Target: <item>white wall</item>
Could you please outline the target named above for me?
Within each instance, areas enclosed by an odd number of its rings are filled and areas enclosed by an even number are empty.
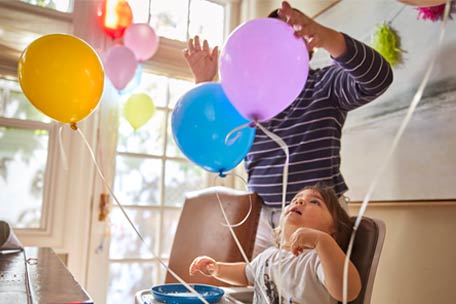
[[[403,141],[388,167],[373,198],[394,201],[419,197],[432,200],[438,197],[454,200],[443,202],[425,202],[371,203],[365,215],[382,219],[386,222],[387,233],[373,292],[372,304],[408,304],[453,303],[456,298],[456,252],[456,200],[456,166],[456,112],[454,92],[439,96],[441,99],[420,108],[405,133]],[[441,23],[417,20],[417,11],[407,5],[391,24],[399,33],[402,39],[402,47],[408,52],[404,54],[405,64],[394,69],[394,83],[384,95],[370,105],[350,113],[344,132],[342,143],[342,171],[350,188],[349,196],[355,200],[362,200],[376,169],[383,158],[404,115],[404,111],[397,111],[388,119],[371,120],[365,123],[369,113],[379,107],[394,108],[399,101],[402,107],[407,107],[435,51]],[[368,42],[376,24],[391,20],[404,5],[394,0],[371,1],[353,0],[343,0],[315,19],[323,24],[344,32],[361,41]],[[448,25],[442,53],[437,53],[438,58],[427,93],[434,83],[456,75],[456,23],[453,19]],[[262,16],[278,6],[279,1],[243,1],[243,20]],[[318,51],[311,65],[317,67],[331,63],[325,52]],[[304,5],[320,1],[299,1],[300,9],[308,13]],[[351,205],[351,214],[356,215],[359,208],[355,205]],[[442,108],[435,110],[435,103]]]
[[[454,303],[456,296],[456,276],[454,272],[456,268],[456,220],[456,201],[451,202],[411,203],[383,204],[379,203],[373,204],[368,208],[366,216],[384,219],[386,226],[386,237],[378,268],[373,291],[372,304],[418,304],[441,303]],[[358,213],[358,207],[353,206],[349,209],[354,216]]]

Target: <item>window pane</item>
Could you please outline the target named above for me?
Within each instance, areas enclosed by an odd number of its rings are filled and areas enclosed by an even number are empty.
[[[116,159],[115,193],[121,204],[126,205],[160,205],[160,190],[162,170],[162,161],[158,159],[147,159],[135,157],[119,156]]]
[[[72,12],[73,10],[73,0],[22,0],[20,1],[46,8],[52,9],[63,12]]]
[[[187,81],[183,80],[173,79],[169,79],[169,85],[170,95],[168,108],[174,108],[178,100],[187,92],[196,85],[192,82]]]
[[[159,107],[165,107],[167,103],[167,95],[168,77],[160,76],[149,73],[143,72],[141,76],[140,84],[138,88],[134,89],[134,93],[145,93],[149,95],[152,99],[155,105]]]
[[[5,79],[0,78],[0,99],[0,115],[7,118],[13,118],[27,120],[32,120],[45,122],[49,122],[52,120],[38,110],[30,103],[22,92],[19,84],[17,81]]]
[[[151,18],[150,23],[159,36],[163,36],[171,39],[184,41],[187,40],[188,0],[169,0],[165,1],[161,0],[151,0],[151,6],[150,10]]]
[[[162,110],[157,110],[152,118],[143,126],[136,131],[132,128],[125,118],[121,116],[119,128],[118,147],[118,151],[134,153],[138,153],[162,156],[164,153],[164,142],[165,120],[166,112]]]
[[[176,143],[174,137],[173,132],[172,134],[171,117],[173,115],[169,115],[168,122],[168,128],[167,133],[168,131],[167,140],[166,155],[169,157],[176,157],[185,158],[184,154],[181,152]]]
[[[114,259],[127,258],[152,258],[157,255],[160,220],[160,212],[158,209],[150,210],[139,210],[126,207],[125,209],[130,219],[134,224],[136,228],[142,235],[146,243],[145,245],[133,229],[119,207],[117,207],[112,209],[111,218],[111,231],[110,254],[110,258]]]
[[[197,190],[204,188],[206,185],[204,170],[189,162],[185,161],[175,161],[167,160],[165,166],[165,194],[164,201],[165,205],[174,206],[182,206],[184,201],[184,196],[185,192]]]
[[[9,222],[16,228],[39,228],[40,224],[42,209],[44,175],[47,159],[48,140],[49,136],[47,130],[28,130],[13,128],[0,127],[0,202],[2,202],[0,209],[0,217]]]
[[[107,303],[135,303],[134,297],[136,292],[145,289],[150,289],[152,286],[162,282],[157,282],[157,275],[158,267],[163,267],[158,264],[150,262],[151,263],[111,263],[110,268],[110,277],[106,304]]]
[[[216,45],[220,46],[223,40],[224,32],[224,6],[204,0],[192,0],[190,8],[190,16],[189,33],[191,37],[198,35],[203,38],[208,40],[211,47]]]
[[[161,237],[162,241],[160,256],[161,257],[168,259],[169,257],[174,238],[181,211],[181,209],[164,209],[163,218],[163,226],[162,233]]]

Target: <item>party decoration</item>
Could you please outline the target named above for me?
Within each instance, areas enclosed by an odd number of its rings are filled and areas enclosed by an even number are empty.
[[[126,30],[123,37],[124,45],[128,47],[132,50],[135,55],[137,60],[140,62],[144,61],[152,57],[156,52],[158,48],[159,39],[154,30],[149,24],[143,23],[137,23],[129,26]]]
[[[124,95],[133,93],[134,90],[140,86],[142,78],[142,71],[143,69],[141,64],[138,64],[134,75],[133,77],[123,89],[119,91],[119,94]]]
[[[131,8],[126,0],[105,0],[101,1],[97,8],[97,19],[99,24],[108,36],[112,38],[117,38],[122,37],[126,28],[131,24],[133,20],[133,16]]]
[[[198,85],[183,95],[179,100],[172,114],[172,118],[171,122],[173,135],[178,147],[192,162],[211,172],[224,173],[236,167],[243,159],[251,147],[255,134],[255,129],[251,127],[246,127],[234,132],[231,137],[227,135],[236,128],[249,122],[239,114],[227,98],[220,84],[218,83],[209,82]]]
[[[220,59],[220,74],[222,86],[228,98],[241,115],[250,120],[257,121],[263,121],[272,118],[291,104],[303,89],[307,79],[309,68],[308,62],[309,58],[307,49],[302,39],[295,37],[293,28],[281,20],[270,18],[261,18],[249,21],[236,28],[230,35],[222,48]]]
[[[427,7],[419,7],[417,8],[418,12],[418,19],[429,20],[433,21],[434,22],[440,20],[444,19],[443,18],[444,13],[446,4],[444,3],[439,5]],[[451,1],[449,5],[451,6],[450,9],[450,14],[449,16],[451,20],[451,14],[456,12],[456,3],[455,1]]]
[[[144,93],[134,94],[128,98],[124,106],[124,115],[127,120],[135,131],[141,127],[149,121],[156,111],[155,106],[150,96]]]
[[[96,52],[84,41],[74,36],[62,34],[53,34],[41,37],[31,43],[23,52],[19,59],[18,68],[18,79],[24,94],[33,105],[46,115],[60,122],[74,124],[89,115],[97,106],[101,97],[104,86],[104,73],[102,64]]]
[[[376,31],[373,35],[371,44],[374,49],[379,53],[393,66],[397,64],[402,62],[402,51],[400,47],[400,38],[395,30],[387,23],[383,23],[382,25],[376,25]]]
[[[124,46],[116,45],[108,49],[105,59],[105,66],[106,74],[116,89],[120,90],[124,89],[129,82],[134,77],[137,67],[138,63],[134,54],[130,49]]]

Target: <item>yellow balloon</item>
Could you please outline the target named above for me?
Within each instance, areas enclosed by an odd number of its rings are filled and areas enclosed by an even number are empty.
[[[101,98],[104,86],[104,73],[102,64],[96,52],[84,41],[74,36],[63,34],[52,34],[41,37],[34,41],[25,49],[20,57],[18,65],[18,76],[21,87],[28,100],[37,108],[48,116],[60,122],[74,124],[88,116],[97,106]]]
[[[124,115],[127,120],[133,128],[135,130],[136,130],[148,122],[150,118],[154,115],[156,109],[154,104],[152,100],[148,95],[144,93],[134,94],[128,98],[124,106]]]

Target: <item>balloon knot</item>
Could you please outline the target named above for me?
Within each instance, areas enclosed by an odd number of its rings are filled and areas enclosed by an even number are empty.
[[[223,178],[226,177],[226,174],[222,173],[224,172],[222,171],[219,172],[219,177]]]
[[[249,127],[254,128],[256,127],[257,123],[256,119],[255,121],[251,122],[249,125]]]
[[[77,127],[76,123],[71,123],[70,125],[71,129],[74,129],[72,130],[77,131],[78,127]]]

